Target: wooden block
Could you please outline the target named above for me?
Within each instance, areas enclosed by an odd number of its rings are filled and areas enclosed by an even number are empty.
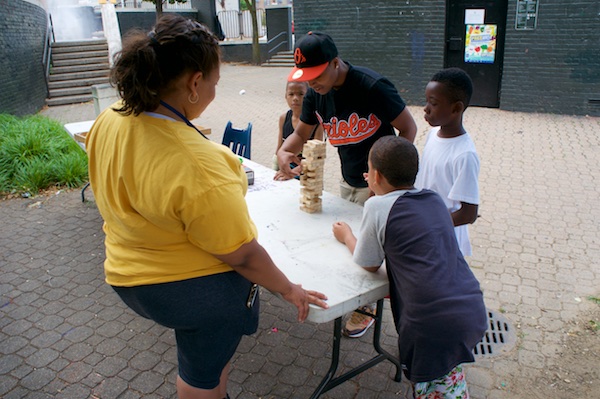
[[[320,179],[322,180],[324,176],[322,170],[312,171],[308,170],[305,174],[308,178],[315,179]]]
[[[74,133],[73,138],[74,136],[75,141],[82,142],[80,143],[85,143],[87,134],[89,132],[84,132],[80,133]]]
[[[325,158],[326,152],[326,143],[319,140],[309,140],[304,144],[303,148],[302,153],[305,158],[313,157],[314,158]]]
[[[303,159],[302,158],[301,163],[303,170],[310,170],[314,171],[319,169],[323,169],[324,165],[324,161],[316,161],[308,159]]]
[[[301,210],[306,212],[309,213],[314,213],[321,212],[322,210],[322,205],[320,204],[313,206],[307,206],[301,205],[300,208]]]
[[[302,186],[304,190],[312,191],[316,191],[320,193],[322,193],[323,189],[323,183],[322,181],[320,182],[308,182],[307,184],[303,184]]]
[[[304,158],[301,162],[303,172],[300,178],[300,182],[301,186],[300,209],[309,213],[313,213],[322,211],[322,202],[321,197],[323,190],[323,180],[324,160],[326,153],[326,143],[319,140],[310,140],[305,143],[302,153]]]
[[[321,197],[322,193],[321,191],[304,191],[302,192],[301,203],[303,203],[305,201],[311,201],[315,199],[319,199]]]
[[[322,201],[320,197],[318,196],[302,196],[300,199],[300,203],[305,205],[309,205],[319,203]]]

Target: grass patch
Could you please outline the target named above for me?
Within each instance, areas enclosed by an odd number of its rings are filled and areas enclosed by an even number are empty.
[[[599,305],[600,305],[600,297],[592,296],[588,296],[588,300],[589,300]]]
[[[28,193],[35,195],[40,191],[54,186],[74,188],[82,186],[88,180],[87,161],[87,155],[69,135],[64,129],[61,123],[50,118],[38,115],[21,118],[5,114],[0,114],[0,195]]]

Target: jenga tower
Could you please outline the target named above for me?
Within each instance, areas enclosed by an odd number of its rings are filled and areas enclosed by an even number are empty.
[[[304,145],[302,153],[304,158],[301,162],[302,168],[302,174],[300,177],[301,190],[300,205],[300,209],[306,212],[311,213],[320,212],[322,209],[322,202],[321,198],[323,189],[323,176],[324,164],[326,153],[326,143],[319,140],[309,140]]]

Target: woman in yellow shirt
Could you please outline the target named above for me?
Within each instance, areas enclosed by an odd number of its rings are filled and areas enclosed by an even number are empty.
[[[229,363],[243,335],[256,332],[259,306],[253,281],[278,294],[297,307],[299,321],[306,319],[309,304],[326,307],[324,294],[305,290],[289,281],[256,240],[256,229],[249,215],[244,197],[247,189],[247,180],[238,158],[226,147],[208,140],[189,122],[201,114],[215,97],[215,87],[219,79],[220,51],[217,38],[201,24],[174,14],[165,14],[149,34],[137,31],[127,36],[111,72],[111,80],[123,98],[100,115],[88,135],[86,146],[89,157],[90,180],[104,224],[106,254],[105,267],[106,280],[129,307],[142,316],[175,330],[179,367],[177,390],[179,398],[227,399],[226,386]]]

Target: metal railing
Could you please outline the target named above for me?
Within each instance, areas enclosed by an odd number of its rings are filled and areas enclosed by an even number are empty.
[[[273,47],[271,48],[272,43],[273,43],[282,37],[286,37],[284,36],[288,33],[284,31],[282,31],[274,37],[269,40],[268,40],[267,44],[268,52],[269,56],[273,53],[277,51],[280,47],[287,44],[288,42],[287,40],[283,40],[278,43]]]
[[[115,8],[132,9],[151,9],[153,10],[157,8],[154,3],[149,1],[135,0],[116,0]],[[168,1],[163,2],[163,10],[185,10],[192,9],[191,1],[187,1],[183,3],[176,2],[172,3]]]
[[[252,23],[250,11],[225,10],[217,12],[217,16],[222,28],[225,38],[229,39],[240,38],[238,39],[252,38]],[[266,34],[266,13],[264,9],[257,9],[258,37],[264,37]]]
[[[48,14],[48,18],[47,27],[44,39],[44,44],[42,64],[45,72],[45,82],[47,94],[49,97],[49,78],[51,62],[52,44],[55,40],[54,30],[53,25],[52,18],[50,14]]]

